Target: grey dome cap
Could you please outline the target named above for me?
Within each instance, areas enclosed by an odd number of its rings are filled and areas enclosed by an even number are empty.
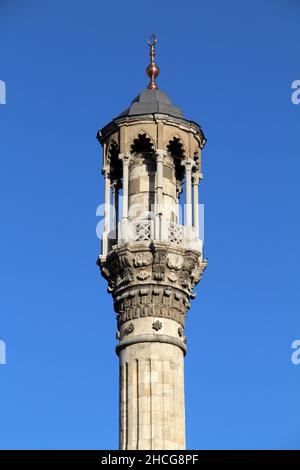
[[[129,108],[128,108],[117,117],[151,114],[156,113],[163,114],[167,114],[174,117],[179,118],[183,118],[183,114],[179,108],[174,106],[169,98],[167,94],[158,89],[145,89],[133,100]]]

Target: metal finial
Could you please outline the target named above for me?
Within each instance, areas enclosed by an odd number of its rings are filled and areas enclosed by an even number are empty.
[[[148,40],[148,44],[150,48],[150,63],[146,70],[146,72],[150,79],[150,82],[147,88],[150,89],[157,89],[158,87],[155,81],[156,77],[158,76],[160,71],[158,67],[155,63],[155,46],[157,42],[157,38],[153,33]]]

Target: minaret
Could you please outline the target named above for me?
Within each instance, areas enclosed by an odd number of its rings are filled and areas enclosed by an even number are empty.
[[[119,407],[119,449],[185,449],[184,359],[187,349],[184,329],[186,315],[194,296],[193,289],[200,279],[207,263],[203,256],[203,246],[199,234],[198,197],[198,186],[201,179],[201,153],[205,143],[205,137],[199,125],[184,118],[180,109],[174,106],[166,94],[158,89],[156,82],[159,70],[155,62],[156,37],[152,35],[148,42],[150,49],[150,64],[146,70],[150,80],[148,87],[133,100],[129,108],[99,131],[98,138],[103,148],[103,172],[105,183],[105,215],[101,254],[98,261],[102,274],[108,283],[108,290],[112,295],[117,316],[117,341],[116,352],[119,357]],[[181,218],[181,207],[185,214]]]

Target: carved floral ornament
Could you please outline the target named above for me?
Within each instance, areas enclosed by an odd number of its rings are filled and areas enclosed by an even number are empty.
[[[173,283],[177,281],[178,277],[177,276],[174,272],[172,272],[168,273],[168,276],[167,276],[169,280]]]
[[[137,278],[140,280],[145,280],[149,278],[151,274],[150,272],[145,270],[142,270],[137,273]]]
[[[133,263],[135,267],[139,267],[151,265],[153,257],[152,253],[148,252],[143,252],[141,253],[137,253],[134,258]]]
[[[167,266],[171,269],[177,270],[181,269],[183,262],[182,257],[179,255],[173,254],[169,254],[167,260]]]
[[[126,336],[133,332],[134,330],[134,325],[135,324],[131,323],[124,329],[123,334],[123,335],[127,335]]]
[[[162,327],[162,322],[158,320],[154,322],[153,321],[152,327],[154,330],[159,331]]]

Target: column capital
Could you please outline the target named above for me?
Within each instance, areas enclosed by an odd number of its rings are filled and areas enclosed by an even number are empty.
[[[113,180],[111,185],[113,190],[121,189],[120,188],[120,181],[117,179],[113,179]]]
[[[123,163],[123,165],[129,164],[131,157],[130,153],[126,152],[127,153],[120,153],[118,157]]]
[[[184,166],[186,171],[191,171],[196,165],[195,161],[191,158],[189,157],[181,161],[181,165]]]
[[[163,162],[164,159],[167,155],[167,151],[163,149],[158,149],[154,152],[156,153],[157,161],[158,162]]]
[[[199,184],[202,179],[202,174],[197,173],[193,173],[192,178],[192,184],[195,185],[199,185]]]
[[[105,164],[107,165],[103,166],[102,171],[102,175],[106,178],[110,177],[110,166],[109,164]]]

